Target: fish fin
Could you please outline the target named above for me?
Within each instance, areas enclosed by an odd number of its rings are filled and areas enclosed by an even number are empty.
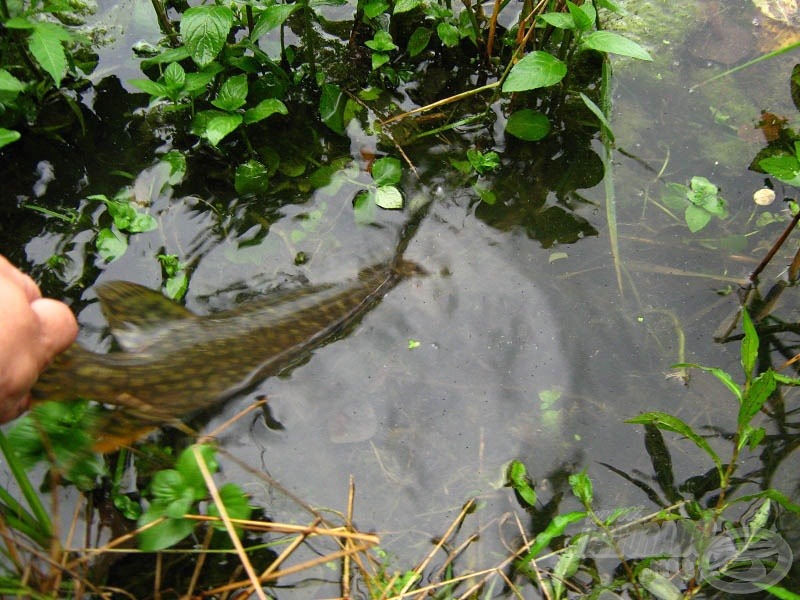
[[[180,320],[197,318],[192,312],[167,298],[160,293],[138,284],[122,281],[113,281],[98,285],[96,291],[101,305],[101,309],[115,338],[123,350],[130,352],[141,350],[163,335],[165,324]]]

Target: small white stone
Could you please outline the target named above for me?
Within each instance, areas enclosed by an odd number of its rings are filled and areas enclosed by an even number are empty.
[[[754,193],[753,198],[755,203],[762,206],[766,206],[771,204],[775,199],[775,192],[768,188],[761,188]]]

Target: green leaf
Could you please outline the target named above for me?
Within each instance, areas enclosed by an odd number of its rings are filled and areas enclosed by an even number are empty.
[[[746,308],[742,308],[742,325],[744,336],[740,349],[742,367],[747,381],[749,382],[753,374],[758,354],[759,344],[759,338],[753,323]]]
[[[379,30],[374,36],[372,40],[368,40],[364,43],[367,47],[378,52],[390,52],[399,48],[394,43],[391,36],[387,31]]]
[[[766,172],[782,182],[795,186],[800,187],[800,162],[796,157],[787,155],[766,158],[759,161],[759,166]]]
[[[164,71],[163,77],[165,85],[171,90],[180,90],[186,85],[186,73],[182,66],[178,63],[174,62],[168,65]]]
[[[15,95],[22,91],[27,87],[25,83],[13,76],[10,72],[5,69],[0,69],[0,92],[6,92]]]
[[[545,530],[537,535],[533,544],[520,562],[524,565],[536,558],[541,551],[548,547],[553,538],[557,537],[563,534],[567,526],[577,521],[587,518],[587,512],[582,511],[556,515],[548,525]]]
[[[224,113],[216,111],[202,111],[196,115],[192,125],[192,131],[196,134],[207,139],[211,144],[215,146],[226,136],[237,129],[241,124],[243,120],[243,115],[236,113]]]
[[[11,130],[0,127],[0,148],[1,148],[20,139],[21,135],[18,131]]]
[[[439,23],[436,29],[437,35],[444,45],[451,48],[457,46],[459,42],[459,34],[458,30],[454,25],[447,23]]]
[[[100,257],[107,262],[113,261],[122,256],[128,248],[127,240],[124,235],[117,231],[106,228],[102,228],[98,233],[95,244]]]
[[[384,0],[368,0],[363,5],[364,14],[370,19],[374,19],[383,13],[389,8],[389,4]]]
[[[521,109],[511,114],[506,122],[505,131],[509,134],[526,141],[538,141],[546,137],[550,131],[551,125],[547,116],[540,112],[532,109]]]
[[[165,549],[173,546],[191,534],[194,529],[195,521],[187,519],[168,519],[163,522],[138,533],[138,538],[139,549],[146,552],[153,552]],[[140,528],[164,516],[163,511],[151,504],[149,508],[137,523]]]
[[[573,474],[569,476],[568,480],[574,494],[581,502],[584,506],[588,508],[591,506],[593,499],[593,487],[591,479],[587,475],[585,469],[579,473]]]
[[[267,118],[275,113],[284,115],[288,114],[288,109],[284,103],[280,100],[272,98],[267,98],[254,107],[245,111],[243,117],[244,123],[249,124],[255,123]]]
[[[282,25],[295,11],[299,9],[302,5],[298,3],[290,4],[275,4],[267,7],[258,18],[251,34],[251,39],[255,41],[270,31]]]
[[[126,229],[130,233],[140,233],[154,230],[158,227],[158,223],[156,219],[147,213],[134,212],[134,217]]]
[[[768,369],[753,380],[751,384],[748,388],[739,410],[738,419],[738,425],[743,426],[749,424],[752,419],[761,409],[775,389],[777,385],[772,369]]]
[[[354,214],[354,220],[357,225],[371,225],[375,220],[376,207],[375,200],[375,193],[368,190],[362,190],[356,194],[353,202]]]
[[[401,164],[398,159],[391,157],[386,157],[375,160],[372,165],[371,173],[375,184],[379,186],[384,185],[393,185],[400,182],[401,176]]]
[[[59,25],[45,22],[35,23],[28,39],[28,48],[38,63],[54,80],[56,87],[60,86],[67,69],[67,62],[66,53],[62,43],[71,39],[69,33]]]
[[[180,33],[192,59],[201,68],[211,63],[217,56],[223,48],[233,23],[233,13],[228,7],[217,5],[209,5],[189,8],[184,12],[180,25]]]
[[[703,229],[710,221],[712,215],[704,209],[693,204],[689,204],[685,210],[684,217],[690,232],[695,233]]]
[[[246,520],[250,518],[252,510],[247,496],[239,486],[233,483],[227,483],[219,488],[219,495],[223,505],[228,515],[231,519]],[[220,515],[219,509],[215,502],[208,507],[208,515],[219,517]],[[220,522],[214,525],[218,529],[225,530],[225,524]]]
[[[569,13],[572,17],[576,28],[581,31],[585,31],[589,30],[595,25],[596,14],[592,2],[587,2],[583,5],[579,6],[567,0],[567,6]]]
[[[375,203],[378,207],[391,210],[394,209],[401,209],[403,206],[403,198],[400,192],[396,187],[389,185],[385,185],[383,186],[379,186],[375,195]]]
[[[374,71],[378,69],[385,64],[390,61],[390,55],[378,52],[373,52],[371,59],[371,69]]]
[[[424,27],[418,27],[411,35],[409,38],[407,48],[410,57],[414,57],[421,53],[428,45],[433,32],[430,28]]]
[[[542,21],[558,29],[570,30],[574,30],[576,27],[575,21],[571,15],[567,13],[557,12],[549,12],[538,15],[537,19]]]
[[[614,136],[611,127],[611,125],[606,116],[598,105],[582,92],[581,91],[580,96],[584,103],[589,109],[598,119],[605,134],[612,143],[614,142]]]
[[[237,193],[241,195],[254,194],[263,194],[269,189],[269,172],[266,166],[258,161],[252,159],[238,166],[236,170],[234,183]]]
[[[567,70],[566,64],[550,54],[542,51],[535,51],[528,54],[513,67],[502,86],[502,92],[516,92],[536,89],[553,85],[561,81],[566,74]]]
[[[506,485],[510,486],[527,505],[532,508],[536,506],[537,497],[536,493],[527,475],[527,470],[525,466],[522,462],[516,460],[512,460],[507,470],[507,478],[508,482]]]
[[[714,367],[707,367],[691,363],[679,363],[671,366],[674,368],[696,368],[712,374],[728,388],[734,395],[740,404],[742,401],[742,390],[733,380],[730,374],[722,369]]]
[[[133,86],[156,98],[169,97],[170,91],[166,85],[147,79],[134,79],[127,81]]]
[[[186,272],[182,271],[170,277],[169,276],[165,284],[165,292],[168,297],[176,301],[182,299],[188,288],[188,277]]]
[[[498,154],[493,151],[483,153],[474,148],[471,148],[466,151],[467,158],[474,171],[482,175],[490,172],[496,169],[500,166],[500,159]]]
[[[243,74],[227,78],[222,85],[215,99],[211,101],[211,104],[220,109],[228,112],[232,112],[243,106],[246,102],[248,90],[247,76]]]
[[[583,48],[630,57],[642,60],[651,61],[653,60],[649,53],[637,43],[618,34],[607,31],[595,31],[586,35],[582,39],[582,44]]]
[[[345,125],[343,119],[344,110],[347,98],[339,86],[325,83],[322,87],[319,109],[322,122],[330,128],[334,132],[341,135],[345,135]]]
[[[213,447],[207,444],[200,445],[190,446],[183,451],[176,462],[175,467],[189,486],[195,490],[195,499],[200,500],[206,496],[206,484],[201,471],[194,454],[193,448],[198,447],[203,460],[210,473],[215,473],[218,469],[218,464],[215,457],[216,451]]]
[[[682,600],[684,596],[676,585],[668,578],[646,567],[638,571],[638,579],[640,584],[658,600]]]
[[[403,13],[408,12],[422,5],[424,0],[397,0],[394,6],[393,10],[393,14],[395,15]]]
[[[660,412],[648,412],[633,418],[625,420],[626,423],[652,425],[660,429],[677,433],[690,439],[696,446],[704,451],[714,462],[720,472],[722,471],[722,464],[720,458],[703,437],[699,435],[688,425],[680,419],[671,415]]]

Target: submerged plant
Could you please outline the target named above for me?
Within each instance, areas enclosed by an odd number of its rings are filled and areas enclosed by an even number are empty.
[[[691,179],[690,186],[677,183],[668,183],[665,192],[662,196],[662,200],[669,209],[683,211],[686,224],[691,232],[695,233],[706,227],[713,217],[724,219],[728,217],[728,208],[727,201],[719,195],[719,189],[705,177],[696,176]]]

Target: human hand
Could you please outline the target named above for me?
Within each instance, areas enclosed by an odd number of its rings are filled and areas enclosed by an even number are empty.
[[[36,381],[39,374],[55,356],[70,346],[77,336],[78,326],[75,318],[68,306],[57,300],[42,298],[39,288],[31,278],[18,270],[2,256],[0,256],[0,423],[13,419],[26,410],[30,403],[30,390]]]

